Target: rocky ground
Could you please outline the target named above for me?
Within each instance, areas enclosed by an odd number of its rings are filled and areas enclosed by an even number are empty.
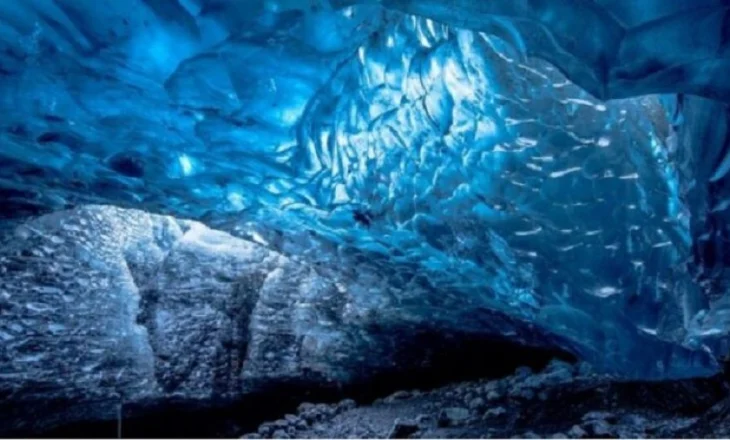
[[[353,400],[345,400],[337,404],[302,403],[295,414],[287,414],[281,419],[264,423],[253,433],[247,434],[243,438],[518,438],[641,438],[722,437],[730,434],[730,423],[727,385],[722,377],[688,381],[668,382],[618,382],[609,377],[594,374],[586,364],[573,365],[555,360],[537,374],[526,367],[518,368],[512,375],[501,379],[458,383],[430,391],[404,390],[360,407]]]

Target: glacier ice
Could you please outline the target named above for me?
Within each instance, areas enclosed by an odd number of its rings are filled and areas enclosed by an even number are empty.
[[[14,219],[87,203],[104,203],[195,219],[314,261],[338,259],[345,264],[373,266],[387,275],[394,288],[421,283],[473,301],[474,305],[501,311],[570,339],[570,349],[608,370],[636,377],[706,375],[719,368],[708,354],[727,355],[726,241],[727,195],[730,85],[723,73],[730,68],[730,5],[724,0],[684,2],[646,1],[513,0],[245,1],[204,0],[101,2],[89,0],[33,0],[0,4],[0,106],[5,114],[0,135],[0,192],[3,218]]]

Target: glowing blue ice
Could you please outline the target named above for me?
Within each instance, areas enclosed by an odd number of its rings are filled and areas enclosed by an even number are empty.
[[[0,107],[5,115],[0,136],[0,194],[4,199],[4,216],[23,216],[83,203],[104,202],[201,219],[219,227],[245,221],[295,237],[292,254],[314,237],[324,243],[314,257],[377,265],[405,292],[422,282],[473,299],[475,307],[497,308],[570,339],[573,349],[608,371],[651,377],[705,374],[716,369],[706,351],[728,352],[725,293],[730,253],[724,252],[729,208],[728,112],[721,100],[730,101],[730,39],[727,35],[728,4],[722,0],[684,2],[617,0],[575,1],[457,0],[309,1],[136,0],[100,3],[93,0],[0,2]],[[603,102],[596,98],[627,98]]]

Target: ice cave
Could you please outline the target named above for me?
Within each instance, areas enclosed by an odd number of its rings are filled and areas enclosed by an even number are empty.
[[[730,435],[730,82],[730,0],[7,0],[0,2],[0,370],[0,437],[486,438],[588,438],[721,437]]]

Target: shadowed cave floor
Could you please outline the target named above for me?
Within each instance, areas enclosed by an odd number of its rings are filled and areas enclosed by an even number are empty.
[[[585,364],[576,366],[560,361],[554,361],[537,374],[527,367],[521,367],[512,375],[499,379],[456,383],[429,391],[400,391],[366,405],[356,406],[354,401],[344,401],[334,405],[316,405],[308,403],[300,405],[296,414],[288,414],[281,419],[262,424],[256,432],[248,434],[244,438],[560,438],[684,438],[688,437],[725,438],[730,434],[728,387],[724,377],[679,381],[649,382],[618,382],[609,377],[593,374]]]

